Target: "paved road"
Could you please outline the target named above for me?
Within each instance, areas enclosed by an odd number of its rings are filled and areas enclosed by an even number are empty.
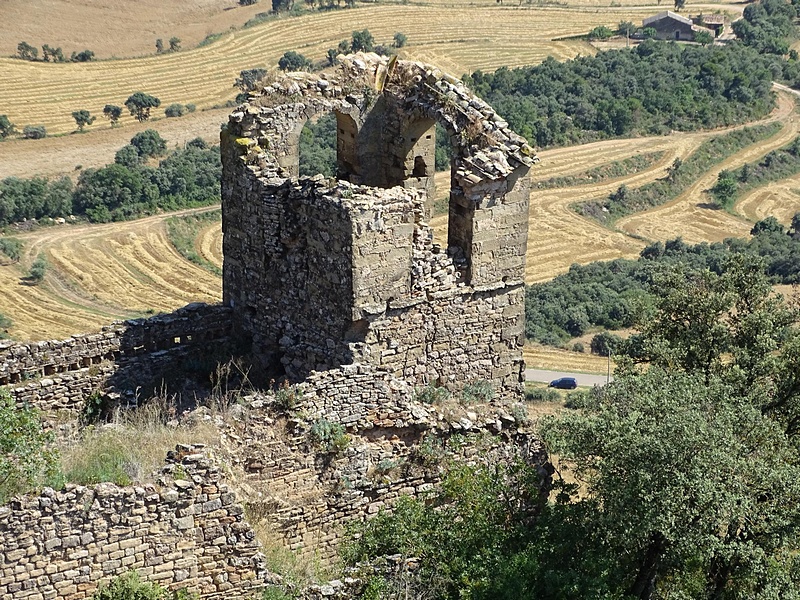
[[[554,371],[534,369],[525,369],[525,376],[527,381],[541,382],[548,383],[553,380],[563,377],[571,377],[575,378],[579,386],[584,386],[591,387],[595,385],[606,385],[606,375],[600,375]]]

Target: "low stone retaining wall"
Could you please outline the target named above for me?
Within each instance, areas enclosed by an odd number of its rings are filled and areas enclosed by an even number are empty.
[[[5,600],[78,600],[90,598],[100,583],[134,569],[146,580],[173,589],[186,588],[207,598],[233,600],[248,598],[270,579],[252,529],[243,516],[243,507],[222,479],[219,469],[196,447],[183,446],[177,449],[175,462],[166,466],[159,485],[123,487],[105,483],[89,487],[69,485],[61,492],[47,488],[38,496],[21,497],[0,508],[0,599]]]

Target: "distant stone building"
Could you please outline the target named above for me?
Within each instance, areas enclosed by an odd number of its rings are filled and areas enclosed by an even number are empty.
[[[712,31],[715,37],[720,37],[723,33],[728,21],[727,17],[723,14],[719,13],[711,14],[702,14],[692,17],[692,20],[695,25],[706,28]]]
[[[708,32],[713,38],[715,35],[715,31],[702,26],[697,25],[689,18],[677,14],[671,11],[665,11],[653,16],[643,19],[643,28],[653,28],[656,32],[656,39],[666,40],[687,41],[694,41],[697,33],[701,32]]]

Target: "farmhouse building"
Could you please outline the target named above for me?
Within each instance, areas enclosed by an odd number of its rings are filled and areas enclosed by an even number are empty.
[[[689,41],[694,41],[697,33],[702,32],[708,32],[713,38],[715,35],[715,31],[699,25],[694,24],[691,19],[677,14],[671,11],[665,11],[653,16],[643,19],[643,28],[653,28],[656,32],[656,39],[666,40]]]

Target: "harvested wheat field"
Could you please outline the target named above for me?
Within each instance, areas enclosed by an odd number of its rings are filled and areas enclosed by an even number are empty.
[[[533,366],[537,368],[569,372],[590,373],[606,373],[608,365],[608,358],[586,353],[573,352],[557,348],[535,344],[525,345],[523,352],[523,358],[529,367]],[[611,365],[612,373],[615,366],[613,359]]]
[[[16,125],[41,124],[51,133],[66,133],[76,129],[70,113],[81,108],[99,115],[106,103],[121,105],[134,90],[157,96],[164,107],[172,103],[194,103],[201,109],[223,104],[234,96],[233,81],[242,69],[275,65],[285,50],[298,50],[313,60],[323,58],[327,49],[334,48],[357,29],[369,28],[378,43],[390,42],[395,32],[402,31],[408,35],[408,45],[402,49],[400,56],[432,61],[457,74],[478,69],[536,64],[549,55],[562,59],[595,51],[582,39],[553,42],[553,38],[583,34],[600,24],[612,26],[624,19],[638,21],[652,10],[646,9],[616,8],[597,10],[547,8],[523,11],[484,7],[467,7],[457,11],[432,6],[379,5],[275,20],[251,28],[228,33],[212,44],[194,49],[141,58],[85,63],[45,63],[0,58],[3,84],[0,88],[0,107]],[[97,123],[88,129],[106,127],[106,123]],[[129,123],[133,120],[126,115],[121,122]]]
[[[711,205],[709,196],[704,192],[713,186],[721,170],[738,168],[745,163],[757,160],[769,152],[786,145],[800,134],[800,117],[794,112],[796,96],[780,93],[778,108],[769,120],[780,120],[784,127],[774,136],[760,143],[746,148],[716,166],[705,174],[676,199],[656,208],[626,217],[617,221],[617,227],[626,233],[651,240],[666,240],[681,236],[687,243],[712,242],[720,241],[728,237],[747,237],[752,226],[750,222],[736,217]],[[800,202],[796,206],[800,211]]]
[[[131,222],[91,225],[52,227],[16,237],[24,242],[25,254],[20,264],[0,266],[0,286],[5,291],[0,297],[0,312],[13,320],[12,335],[20,339],[37,339],[65,337],[78,332],[95,330],[115,319],[169,311],[194,301],[218,302],[221,298],[221,279],[189,262],[179,255],[168,239],[164,225],[165,215],[160,215]],[[39,254],[44,255],[49,265],[44,281],[37,286],[26,285],[22,280],[25,270]]]
[[[220,222],[213,222],[204,226],[199,233],[195,244],[195,248],[199,255],[210,263],[222,269],[223,258],[222,249],[222,231]]]
[[[776,182],[771,183],[764,187],[754,190],[737,202],[734,208],[736,212],[742,215],[750,221],[757,221],[772,215],[785,225],[790,224],[793,216],[800,211],[800,173],[790,178]]]

